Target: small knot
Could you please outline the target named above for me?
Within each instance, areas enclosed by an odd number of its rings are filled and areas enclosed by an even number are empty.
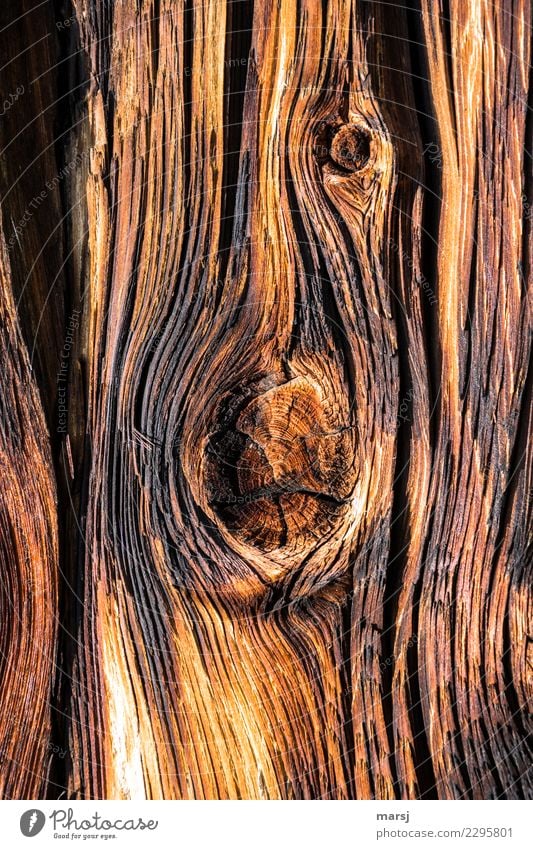
[[[366,165],[370,157],[370,133],[361,127],[353,125],[344,125],[336,132],[331,141],[330,150],[330,156],[332,161],[338,166],[346,171],[353,172],[360,170]]]

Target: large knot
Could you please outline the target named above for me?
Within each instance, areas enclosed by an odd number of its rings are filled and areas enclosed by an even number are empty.
[[[210,439],[207,451],[206,475],[209,502],[228,529],[248,543],[268,551],[286,546],[299,547],[314,538],[319,539],[340,520],[355,483],[353,428],[344,421],[333,399],[324,398],[320,385],[305,377],[297,377],[246,400]]]

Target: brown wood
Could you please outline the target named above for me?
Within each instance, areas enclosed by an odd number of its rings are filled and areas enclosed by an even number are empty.
[[[19,45],[46,68],[1,132],[4,253],[2,284],[3,433],[1,644],[0,775],[3,797],[67,794],[71,798],[524,798],[532,795],[529,699],[531,695],[530,534],[532,470],[530,445],[531,119],[528,109],[530,1],[422,0],[410,7],[344,0],[173,2],[79,0],[54,22],[51,5],[28,2],[21,22],[10,12],[0,38],[12,44],[6,79],[13,88],[27,72]],[[8,238],[51,171],[43,223],[32,217],[11,246]],[[30,117],[39,111],[38,131],[29,136]],[[41,742],[28,747],[24,727]]]

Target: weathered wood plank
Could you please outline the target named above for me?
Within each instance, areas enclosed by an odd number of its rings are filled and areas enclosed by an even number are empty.
[[[76,0],[69,39],[51,47],[70,70],[73,94],[55,103],[52,77],[40,84],[45,107],[39,140],[47,148],[52,116],[68,130],[43,162],[46,171],[82,158],[50,200],[47,240],[66,262],[66,300],[62,268],[54,308],[43,315],[49,334],[60,338],[73,304],[82,312],[70,360],[67,434],[51,440],[58,459],[56,476],[36,385],[53,428],[58,344],[36,339],[39,367],[34,381],[13,306],[22,277],[36,263],[29,304],[22,302],[20,321],[28,346],[36,329],[35,311],[47,305],[51,249],[17,253],[14,280],[6,260],[1,294],[8,319],[3,352],[8,400],[22,390],[14,419],[7,414],[5,516],[21,515],[16,538],[5,536],[7,588],[14,583],[22,612],[17,626],[29,646],[42,617],[45,639],[28,729],[42,721],[37,754],[30,756],[16,736],[5,751],[25,767],[7,766],[2,773],[4,793],[53,792],[57,782],[74,798],[523,798],[531,795],[529,723],[531,464],[530,434],[531,122],[528,114],[530,2],[424,1],[410,8],[356,0],[182,3],[165,0]],[[0,735],[9,740],[11,701],[29,689],[33,656],[15,681],[5,665]],[[47,777],[42,745],[57,732],[68,750],[63,769]],[[50,599],[50,607],[33,608],[25,595],[26,569]],[[56,603],[58,550],[55,527],[55,476],[60,497],[62,589]],[[25,484],[19,473],[30,455],[38,457],[36,478]],[[1,635],[9,655],[13,624],[8,611]],[[6,208],[22,206],[35,171]],[[4,189],[15,172],[15,160],[5,160]],[[53,699],[55,730],[51,732],[47,698]],[[53,687],[55,652],[63,672]],[[41,505],[36,524],[28,504]],[[55,635],[55,607],[64,636]]]

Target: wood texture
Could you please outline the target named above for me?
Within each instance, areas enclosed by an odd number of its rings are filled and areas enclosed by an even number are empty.
[[[529,111],[530,0],[432,2],[405,7],[353,0],[177,3],[172,0],[77,0],[55,19],[46,3],[5,25],[37,53],[44,31],[48,67],[3,135],[2,209],[6,242],[36,178],[36,166],[19,186],[17,154],[12,143],[39,109],[39,166],[60,175],[46,195],[46,234],[23,227],[28,242],[5,249],[1,294],[7,334],[1,349],[7,401],[2,416],[7,473],[1,485],[3,535],[1,740],[10,739],[0,771],[4,796],[66,793],[71,798],[321,798],[524,798],[532,795],[529,703],[531,698],[531,372],[531,119]],[[12,719],[40,735],[29,755],[23,732],[12,734]],[[15,86],[22,73],[20,51],[13,51],[9,80]],[[30,298],[13,308],[25,274],[31,279]],[[38,605],[25,597],[29,579],[47,598]],[[29,646],[22,669],[11,676],[24,639]],[[27,361],[33,338],[39,363],[34,376]],[[37,470],[29,480],[20,469],[30,462]],[[49,330],[39,337],[37,313]]]

